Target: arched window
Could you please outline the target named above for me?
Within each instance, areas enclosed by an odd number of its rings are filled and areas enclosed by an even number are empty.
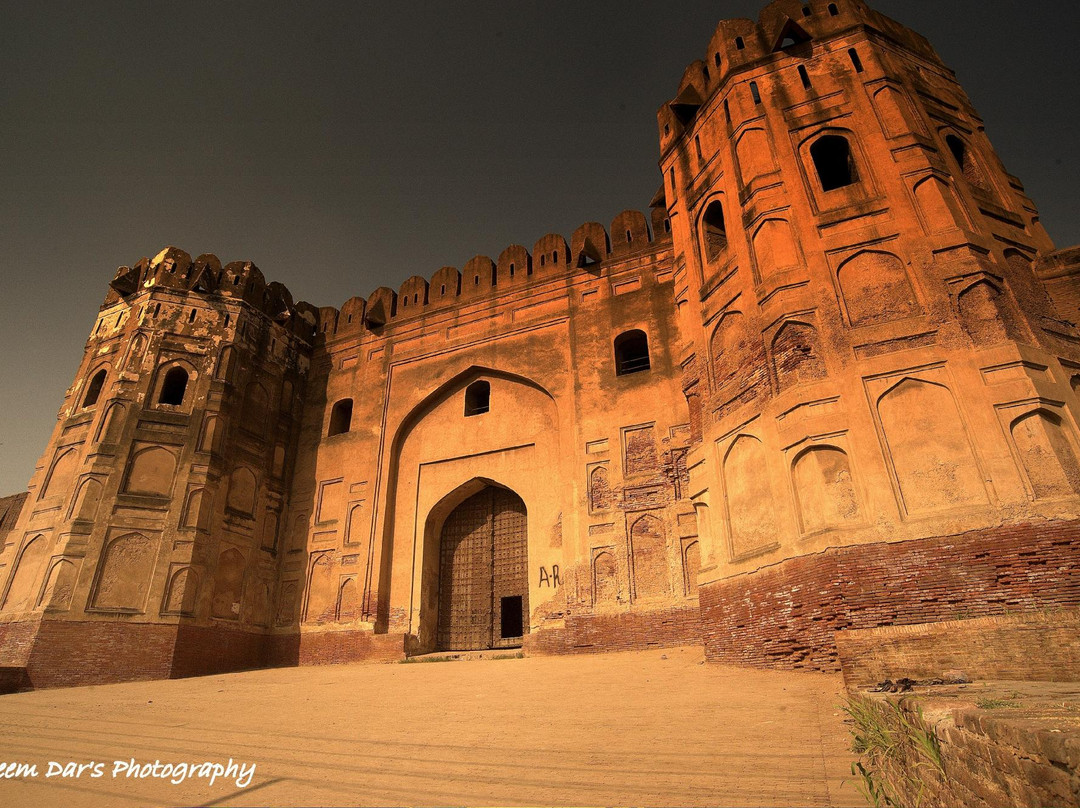
[[[106,378],[106,371],[103,367],[92,378],[87,387],[82,406],[84,408],[92,407],[97,403]]]
[[[486,381],[477,381],[466,387],[465,396],[464,414],[466,417],[478,415],[488,412],[490,408],[490,384]]]
[[[831,16],[839,16],[839,10],[836,4],[828,4],[828,11]]]
[[[702,226],[706,256],[709,261],[715,261],[728,246],[722,203],[718,200],[709,204],[702,219]]]
[[[176,365],[166,373],[160,392],[158,401],[160,404],[179,405],[183,403],[189,376],[187,371]]]
[[[649,370],[650,364],[647,335],[642,330],[633,330],[624,333],[615,338],[614,344],[616,375],[624,375]]]
[[[353,406],[353,399],[342,399],[335,403],[331,411],[328,436],[333,436],[346,433],[351,430],[351,425]]]
[[[838,135],[825,135],[817,140],[809,149],[824,192],[852,185],[857,181],[857,177],[850,146],[846,138]]]
[[[988,189],[986,181],[980,169],[964,141],[955,135],[949,133],[945,140],[965,179],[972,185],[984,190]]]

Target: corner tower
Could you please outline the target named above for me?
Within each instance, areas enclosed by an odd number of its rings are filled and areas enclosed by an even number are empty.
[[[703,551],[700,595],[707,651],[712,660],[762,665],[836,667],[836,629],[923,622],[1073,601],[1064,575],[1044,568],[1048,555],[1078,564],[1077,398],[1069,385],[1080,360],[1075,328],[1053,318],[1047,292],[1032,270],[1033,262],[1053,249],[1030,199],[997,158],[972,103],[925,39],[855,0],[776,0],[758,19],[721,22],[703,59],[687,68],[675,97],[658,112],[664,184],[655,204],[666,208],[674,244],[684,386],[695,443],[688,462]]]
[[[278,561],[278,542],[316,313],[306,304],[294,305],[287,288],[265,283],[257,266],[239,261],[223,267],[214,255],[191,256],[169,247],[153,258],[118,270],[90,334],[76,378],[66,394],[51,438],[30,483],[28,500],[0,558],[5,586],[0,595],[0,665],[20,670],[34,687],[210,673],[265,664]]]

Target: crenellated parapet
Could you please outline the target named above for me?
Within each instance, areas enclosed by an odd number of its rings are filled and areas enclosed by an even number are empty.
[[[382,285],[366,299],[354,296],[339,310],[328,307],[320,308],[316,331],[327,339],[376,331],[389,324],[414,319],[433,312],[442,312],[473,305],[557,279],[571,278],[576,272],[583,271],[595,277],[638,255],[646,255],[671,245],[671,234],[663,204],[652,207],[652,228],[645,215],[637,211],[623,211],[611,222],[610,236],[604,226],[591,220],[574,231],[569,242],[559,233],[549,233],[537,240],[530,251],[522,244],[513,244],[501,252],[496,261],[485,255],[472,256],[461,269],[446,266],[435,272],[429,281],[414,275],[395,290]]]
[[[435,272],[429,280],[416,276],[409,277],[396,291],[386,287],[377,288],[367,299],[353,297],[339,310],[329,307],[319,308],[316,331],[326,339],[382,330],[385,325],[480,303],[557,279],[569,278],[582,270],[593,276],[602,275],[624,261],[670,247],[670,232],[662,204],[652,208],[652,230],[645,215],[638,211],[627,210],[615,217],[610,227],[611,237],[601,223],[585,223],[575,230],[569,242],[562,235],[550,233],[537,240],[531,251],[521,245],[511,245],[501,252],[497,260],[481,254],[469,259],[462,268],[444,267]]]
[[[103,304],[106,308],[144,292],[159,289],[204,295],[209,300],[242,301],[301,339],[311,340],[317,320],[317,310],[306,302],[294,303],[292,294],[283,284],[276,282],[267,283],[260,269],[251,261],[234,261],[223,266],[214,254],[203,254],[192,260],[190,254],[176,247],[167,247],[151,259],[144,257],[130,267],[118,267]]]

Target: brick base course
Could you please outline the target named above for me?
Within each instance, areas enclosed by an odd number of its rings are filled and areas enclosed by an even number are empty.
[[[405,635],[400,633],[375,635],[368,631],[353,630],[348,631],[309,632],[299,634],[299,652],[297,665],[316,665],[367,662],[391,662],[405,659]]]
[[[699,610],[693,606],[649,611],[637,611],[612,614],[574,615],[566,617],[563,628],[541,630],[526,637],[524,647],[530,654],[560,654],[636,650],[652,647],[673,647],[685,645],[701,645],[702,631]]]
[[[1070,681],[1080,678],[1080,610],[1052,610],[938,623],[837,632],[836,640],[846,687],[852,688],[905,677],[918,680],[940,677],[945,670],[960,670],[976,680]]]
[[[404,658],[404,635],[376,635],[363,631],[340,631],[296,635],[272,635],[227,627],[126,622],[36,620],[0,625],[0,646],[8,652],[0,660],[0,694],[20,690],[198,676],[269,667],[345,663],[394,661]]]
[[[795,558],[759,572],[702,586],[699,592],[706,657],[713,662],[745,666],[840,671],[835,632],[842,630],[925,623],[1002,614],[1007,611],[1080,607],[1080,521],[1003,527],[938,538],[837,548],[816,555]]]
[[[178,626],[170,625],[96,621],[44,621],[40,625],[27,666],[27,675],[33,688],[86,685],[170,678]]]

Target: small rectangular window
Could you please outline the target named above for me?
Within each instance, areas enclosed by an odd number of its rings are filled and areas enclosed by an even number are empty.
[[[750,89],[753,100],[756,105],[761,105],[761,95],[758,86],[756,82],[750,82]]]
[[[862,73],[864,69],[858,53],[856,49],[852,48],[848,52],[850,59],[857,73]]]

